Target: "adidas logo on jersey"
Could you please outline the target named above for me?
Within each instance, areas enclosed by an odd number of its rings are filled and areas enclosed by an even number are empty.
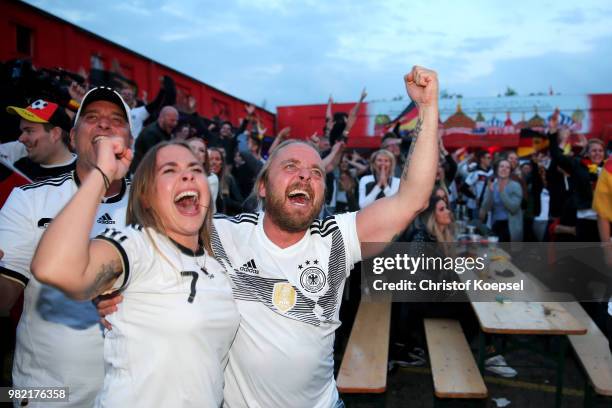
[[[240,271],[255,274],[259,274],[259,272],[257,269],[254,259],[252,259],[240,267]]]
[[[104,224],[115,224],[115,222],[110,216],[108,213],[104,213],[102,216],[97,219],[97,223]]]

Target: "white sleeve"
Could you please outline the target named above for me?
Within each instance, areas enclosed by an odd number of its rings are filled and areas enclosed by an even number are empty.
[[[216,207],[215,203],[218,196],[219,188],[219,180],[216,174],[212,173],[207,177],[211,196],[213,210],[216,212]]]
[[[136,139],[139,135],[142,130],[144,121],[149,117],[149,113],[146,109],[146,106],[143,105],[130,110],[130,114],[132,123],[132,130],[131,128],[133,138]]]
[[[0,261],[0,275],[11,280],[16,281],[25,286],[32,277],[30,266],[33,254],[36,248],[40,234],[39,228],[44,229],[44,225],[36,226],[36,222],[44,222],[44,219],[36,220],[32,213],[31,205],[33,198],[19,188],[14,188],[0,211],[0,249],[4,252],[4,256]]]
[[[400,178],[396,177],[392,177],[390,186],[388,186],[389,192],[390,193],[387,193],[387,189],[385,189],[385,193],[387,197],[395,194],[398,193],[399,189],[400,182],[401,182]]]
[[[136,280],[152,268],[154,257],[144,231],[143,227],[131,225],[123,228],[108,228],[93,239],[106,241],[115,248],[120,256],[123,268],[123,274],[114,284],[112,290],[123,290],[132,282]]]
[[[356,219],[357,212],[349,212],[347,213],[339,214],[334,216],[336,222],[342,235],[347,256],[347,269],[346,271],[347,277],[356,263],[362,261],[361,252],[361,245],[357,234]]]
[[[13,164],[20,159],[28,155],[25,145],[18,141],[9,142],[0,144],[0,159],[5,161],[12,165]]]
[[[369,181],[374,180],[372,176],[365,176],[360,179],[359,184],[359,207],[364,208],[373,203],[378,195],[382,190],[378,184],[375,185],[368,195],[366,192],[366,186]]]
[[[478,176],[477,171],[473,171],[469,173],[468,174],[465,179],[465,183],[469,186],[472,186],[478,180]]]

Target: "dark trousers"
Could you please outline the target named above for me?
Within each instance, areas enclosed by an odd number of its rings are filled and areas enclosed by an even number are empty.
[[[576,219],[576,240],[579,242],[600,242],[598,227],[596,220],[584,219]]]
[[[499,242],[511,242],[511,238],[510,236],[508,220],[499,220],[494,222],[492,226],[492,230],[495,235],[499,237]]]

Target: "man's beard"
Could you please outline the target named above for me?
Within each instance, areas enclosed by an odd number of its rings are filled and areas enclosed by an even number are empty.
[[[307,188],[302,188],[309,192],[310,197],[318,201],[313,201],[310,211],[304,214],[291,214],[286,212],[284,205],[287,195],[286,193],[282,195],[274,194],[270,187],[266,185],[265,214],[270,217],[279,228],[287,232],[301,232],[307,230],[319,214],[323,205],[323,196],[315,198],[313,189]],[[296,186],[292,186],[286,190],[288,191]]]

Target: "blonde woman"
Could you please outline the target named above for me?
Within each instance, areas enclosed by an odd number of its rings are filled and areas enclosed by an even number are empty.
[[[108,319],[114,329],[106,334],[104,355],[106,366],[104,384],[96,403],[96,407],[143,406],[220,406],[223,399],[223,372],[227,362],[229,349],[238,328],[239,317],[225,270],[212,256],[212,233],[210,207],[210,194],[202,165],[186,143],[178,142],[160,143],[147,153],[135,173],[127,211],[126,228],[108,230],[91,241],[87,238],[108,182],[122,178],[128,171],[131,153],[118,137],[96,137],[92,142],[97,154],[96,168],[84,179],[77,193],[50,225],[40,242],[32,263],[32,272],[40,281],[58,288],[76,299],[91,299],[108,291],[121,290],[124,298],[122,307]]]
[[[384,149],[380,149],[372,154],[370,158],[370,167],[372,174],[363,176],[360,180],[359,185],[359,207],[364,208],[371,204],[379,198],[388,197],[397,193],[400,183],[400,178],[392,176],[395,166],[395,158],[392,153]]]
[[[437,194],[431,196],[429,207],[419,216],[421,223],[421,227],[415,229],[411,237],[410,241],[415,242],[446,243],[450,243],[455,241],[454,236],[454,224],[451,212],[448,206],[447,199]]]
[[[208,154],[210,166],[210,173],[217,175],[219,182],[219,193],[216,202],[217,211],[230,216],[237,215],[243,211],[242,206],[244,199],[241,194],[240,189],[233,176],[226,170],[225,163],[225,156],[223,150],[215,147],[208,148]]]
[[[198,136],[194,136],[187,139],[186,141],[198,159],[202,163],[208,182],[209,188],[211,195],[212,206],[211,207],[212,214],[217,213],[216,203],[219,193],[219,179],[217,175],[210,171],[210,165],[209,156],[204,139]]]

